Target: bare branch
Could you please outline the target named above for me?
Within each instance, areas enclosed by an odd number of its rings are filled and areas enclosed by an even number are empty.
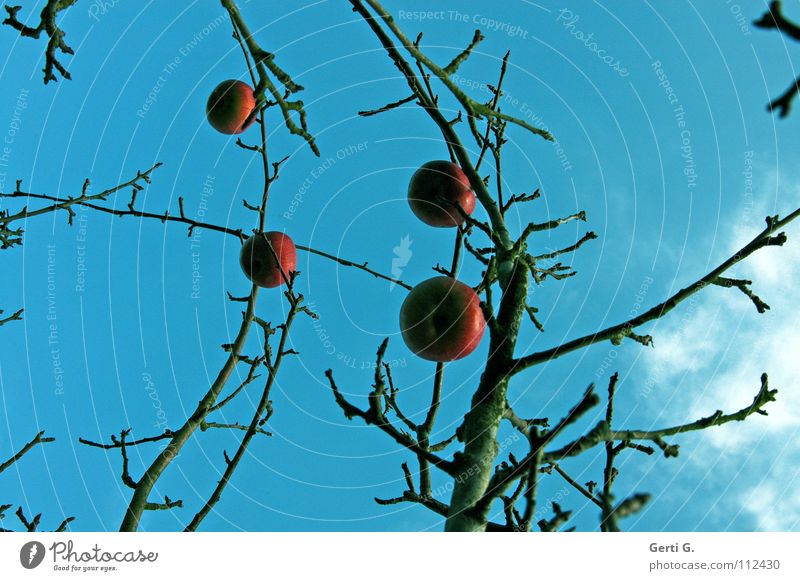
[[[221,498],[222,494],[247,450],[252,439],[257,434],[272,435],[262,428],[271,413],[271,403],[269,397],[284,357],[288,353],[286,345],[291,327],[296,315],[302,311],[303,296],[294,294],[292,289],[295,277],[293,272],[291,279],[287,281],[288,288],[285,294],[290,304],[290,308],[284,323],[280,327],[280,337],[275,360],[270,366],[267,380],[258,403],[248,426],[242,426],[238,424],[218,424],[202,422],[208,427],[220,427],[244,430],[245,433],[233,457],[226,456],[226,465],[225,470],[209,498],[204,505],[196,514],[184,530],[188,532],[195,531]],[[201,424],[201,429],[205,429]]]
[[[75,205],[92,206],[90,202],[97,200],[105,201],[107,197],[123,189],[130,187],[134,188],[134,193],[142,189],[140,182],[150,183],[150,176],[155,169],[163,165],[159,162],[144,172],[138,171],[136,176],[127,181],[96,194],[89,195],[87,191],[88,179],[84,184],[81,194],[76,197],[59,198],[57,197],[20,191],[22,181],[17,181],[17,187],[13,193],[0,193],[0,198],[16,198],[39,199],[57,202],[55,204],[34,210],[24,209],[16,214],[0,215],[0,227],[5,227],[12,222],[60,210],[66,210],[68,214],[68,222],[71,226],[75,213],[71,206]]]
[[[328,380],[336,402],[341,408],[348,419],[359,417],[367,423],[376,426],[386,433],[397,442],[416,454],[420,455],[444,472],[452,475],[456,469],[451,462],[443,459],[420,446],[419,442],[407,433],[396,428],[386,417],[380,403],[384,389],[382,375],[382,362],[388,343],[388,339],[384,339],[377,353],[376,382],[375,387],[369,397],[370,407],[365,411],[347,401],[340,391],[333,378],[332,370],[326,370],[325,375]]]
[[[761,377],[761,386],[752,403],[734,413],[724,414],[720,409],[711,415],[689,423],[656,430],[611,430],[607,422],[603,420],[593,429],[582,437],[563,447],[545,454],[545,461],[554,462],[566,457],[574,456],[600,443],[615,441],[649,440],[658,445],[667,457],[677,456],[677,446],[667,446],[661,438],[693,431],[701,430],[735,421],[743,421],[753,414],[768,415],[763,408],[769,403],[775,401],[777,390],[769,389],[768,382],[768,377],[765,372]]]
[[[773,0],[766,11],[759,20],[754,21],[754,26],[765,29],[775,29],[779,30],[783,33],[796,41],[800,41],[800,27],[787,19],[782,11],[782,3],[778,0]]]
[[[532,194],[513,194],[506,203],[502,206],[501,211],[503,215],[510,209],[512,205],[519,203],[529,202],[537,199],[541,197],[540,190],[536,189]]]
[[[398,100],[383,106],[377,109],[371,110],[359,111],[358,114],[360,116],[367,117],[372,116],[398,108],[405,104],[412,102],[416,100],[417,96],[413,94],[409,96]]]
[[[605,445],[606,461],[603,474],[603,488],[600,496],[601,518],[601,531],[616,532],[620,530],[617,520],[617,514],[613,507],[614,497],[612,491],[613,484],[618,474],[618,470],[614,466],[615,459],[621,448],[615,447],[613,441],[607,441]],[[614,398],[619,377],[618,373],[614,373],[609,380],[605,424],[611,429],[613,420],[614,406]]]
[[[770,309],[769,305],[766,303],[751,290],[748,286],[754,284],[749,280],[728,278],[722,277],[718,277],[711,283],[713,284],[727,288],[736,287],[752,301],[758,312],[762,314]]]
[[[571,511],[564,511],[557,502],[553,502],[552,505],[554,516],[552,519],[542,519],[537,524],[542,532],[554,532],[556,531],[567,522],[571,515]]]
[[[20,309],[11,315],[5,318],[0,318],[0,326],[2,326],[9,322],[17,320],[22,320],[22,314],[24,311],[24,309]],[[0,316],[4,311],[0,309]]]
[[[233,423],[223,423],[203,421],[200,426],[200,431],[206,431],[210,429],[224,429],[246,431],[250,430],[249,426],[243,425],[237,422]],[[272,436],[272,433],[257,427],[255,433],[267,436]]]
[[[782,3],[776,0],[770,3],[768,10],[764,13],[760,19],[754,21],[754,26],[765,29],[775,29],[795,40],[800,42],[800,27],[786,18],[782,11]],[[800,77],[797,77],[784,93],[769,103],[767,107],[768,111],[773,112],[777,111],[780,118],[784,118],[789,115],[795,98],[800,90]]]
[[[450,77],[450,73],[438,66],[423,53],[402,31],[391,16],[377,0],[365,0],[381,19],[387,28],[391,31],[413,58],[421,63],[437,77],[457,99],[468,113],[471,118],[478,118],[487,117],[510,122],[546,139],[552,141],[553,139],[549,132],[531,125],[525,121],[505,114],[493,109],[489,105],[478,103],[465,94]],[[350,0],[353,5],[361,4],[360,0]]]
[[[553,463],[541,470],[547,471],[551,469],[555,470],[562,478],[574,488],[593,503],[602,508],[602,503],[596,496],[572,478],[563,470],[559,464]]]
[[[574,244],[559,250],[539,255],[532,257],[535,261],[551,259],[563,254],[572,252],[580,248],[585,243],[588,241],[593,240],[598,238],[597,234],[591,231],[586,234]]]
[[[56,438],[50,437],[44,437],[45,431],[40,431],[33,439],[26,444],[15,454],[8,460],[0,464],[0,473],[1,473],[17,462],[26,454],[37,445],[54,442]]]
[[[155,436],[142,438],[142,439],[124,443],[125,447],[129,447],[160,441],[166,439],[172,438],[174,435],[172,431],[167,429],[162,434]],[[101,442],[96,442],[83,438],[79,438],[79,442],[88,446],[108,450],[122,447],[123,443],[112,434],[112,443],[108,444],[105,444]]]
[[[556,219],[541,223],[532,223],[528,224],[521,234],[520,239],[522,241],[526,240],[532,233],[553,229],[564,224],[578,220],[586,222],[586,211],[580,211],[580,212],[561,218]]]
[[[368,262],[357,263],[326,252],[301,245],[296,245],[297,249],[330,259],[344,266],[360,269],[377,278],[389,281],[410,291],[413,287],[405,283],[401,280],[382,274],[368,267]]]
[[[158,503],[146,502],[144,509],[150,511],[166,510],[170,510],[174,508],[182,508],[183,504],[182,500],[172,501],[169,496],[164,496],[164,503]]]
[[[800,90],[800,75],[791,84],[782,94],[767,105],[767,110],[771,112],[777,111],[780,118],[785,118],[789,116],[795,98]]]
[[[534,365],[557,358],[571,352],[605,340],[619,340],[624,337],[630,337],[637,340],[648,338],[633,334],[632,330],[648,322],[661,318],[685,300],[714,282],[729,269],[759,249],[770,246],[782,246],[788,238],[784,233],[773,234],[797,218],[800,213],[800,208],[782,219],[775,215],[766,219],[767,226],[747,244],[732,256],[717,267],[694,283],[682,289],[660,304],[625,322],[568,342],[550,349],[528,355],[516,360],[513,373],[517,373]]]
[[[64,532],[66,531],[69,524],[75,520],[75,517],[67,517],[69,518],[64,519],[54,531],[55,532]]]
[[[253,37],[234,0],[221,0],[222,5],[228,12],[237,33],[246,45],[256,65],[259,81],[255,91],[257,99],[263,98],[265,90],[268,91],[273,100],[277,103],[281,110],[286,128],[293,134],[302,137],[315,155],[319,157],[320,153],[314,138],[308,130],[306,114],[302,100],[287,101],[270,78],[267,69],[284,85],[290,94],[302,90],[301,86],[294,83],[288,74],[283,71],[274,61],[274,56],[260,47]],[[293,113],[298,114],[300,126],[296,124],[292,117]]]
[[[40,23],[35,27],[30,27],[18,20],[17,14],[21,10],[21,6],[4,6],[8,16],[2,23],[19,31],[20,36],[38,39],[41,33],[45,32],[49,39],[45,53],[44,81],[45,85],[50,81],[58,81],[54,68],[65,79],[70,80],[71,76],[57,58],[56,50],[65,54],[74,55],[73,49],[64,41],[65,32],[55,23],[59,12],[68,8],[77,0],[48,0],[40,15]]]
[[[467,60],[476,46],[485,39],[480,30],[475,30],[473,38],[467,48],[457,55],[447,66],[442,69],[445,75],[449,76],[456,73],[461,64]]]
[[[24,513],[22,506],[21,505],[15,513],[18,518],[27,532],[36,532],[40,523],[42,515],[41,513],[35,515],[31,521],[28,521]]]

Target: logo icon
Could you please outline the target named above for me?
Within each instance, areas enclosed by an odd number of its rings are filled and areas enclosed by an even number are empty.
[[[402,275],[404,267],[407,266],[413,254],[411,250],[412,241],[409,235],[407,235],[400,239],[399,245],[393,248],[393,252],[394,256],[392,260],[391,273],[393,277],[398,278]],[[390,291],[394,289],[396,283],[392,281],[390,284]]]
[[[20,551],[20,561],[23,567],[27,569],[33,569],[40,565],[45,556],[45,548],[43,544],[37,541],[31,541],[23,545]]]

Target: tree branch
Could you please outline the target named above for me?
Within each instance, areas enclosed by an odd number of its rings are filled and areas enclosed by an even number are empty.
[[[268,377],[261,395],[260,400],[247,427],[237,425],[233,426],[225,426],[245,430],[245,434],[232,458],[228,458],[226,453],[226,467],[224,472],[206,503],[195,515],[183,531],[188,532],[194,532],[221,498],[223,492],[243,457],[253,437],[259,433],[269,434],[261,428],[268,417],[268,410],[271,404],[269,398],[271,390],[287,351],[285,349],[291,327],[296,315],[302,311],[303,296],[294,294],[292,288],[294,280],[292,276],[285,294],[290,304],[290,308],[284,323],[280,326],[281,332],[275,361],[268,366]]]
[[[775,232],[787,225],[800,215],[800,208],[782,219],[775,215],[766,219],[767,226],[746,245],[716,268],[692,284],[680,290],[665,301],[643,313],[623,323],[605,329],[596,333],[579,338],[550,349],[528,355],[516,360],[514,364],[513,373],[517,373],[534,365],[555,359],[571,352],[605,340],[618,341],[627,336],[631,336],[632,330],[646,323],[661,318],[682,302],[709,285],[714,283],[722,274],[759,249],[770,246],[782,246],[788,238],[782,232],[774,236]]]
[[[70,80],[71,76],[57,58],[56,50],[65,54],[74,55],[73,49],[64,41],[65,32],[55,23],[59,12],[68,8],[77,0],[48,0],[40,15],[40,23],[35,27],[29,27],[18,20],[17,14],[21,10],[21,6],[4,6],[8,16],[2,23],[19,31],[20,36],[38,39],[41,33],[45,32],[49,39],[45,53],[44,81],[45,85],[50,81],[58,81],[54,68],[65,79]]]
[[[20,309],[11,315],[5,318],[0,318],[0,326],[2,326],[9,322],[17,320],[22,320],[22,314],[24,311],[24,309]],[[0,309],[0,316],[4,311]]]
[[[333,373],[330,369],[325,372],[335,399],[347,418],[359,417],[367,423],[378,427],[397,442],[416,454],[421,456],[446,473],[453,475],[455,468],[452,462],[443,459],[422,447],[417,440],[407,433],[398,429],[386,417],[381,404],[385,387],[383,377],[382,363],[389,339],[385,339],[378,350],[375,375],[375,383],[373,391],[369,395],[369,408],[365,411],[347,401],[340,391],[333,377]]]
[[[1,464],[0,465],[0,473],[1,473],[17,462],[26,454],[37,445],[54,442],[56,438],[50,437],[44,437],[45,431],[40,431],[33,439],[26,444],[16,453],[9,459]]]
[[[700,430],[715,426],[719,426],[734,421],[742,421],[754,414],[767,415],[763,407],[776,399],[777,390],[770,390],[768,384],[768,377],[765,372],[761,377],[761,385],[759,391],[751,404],[733,413],[725,414],[720,410],[711,415],[689,423],[656,430],[612,430],[606,421],[602,421],[593,429],[582,437],[559,449],[545,453],[545,462],[554,462],[566,457],[574,456],[600,443],[615,441],[650,440],[660,447],[666,457],[678,456],[678,447],[668,445],[663,441],[664,437]]]
[[[303,138],[316,156],[321,155],[314,138],[308,130],[304,103],[300,100],[288,101],[270,79],[267,69],[271,72],[286,89],[290,93],[301,91],[303,87],[294,83],[288,74],[278,67],[274,60],[274,55],[262,49],[254,39],[234,0],[221,0],[221,4],[228,12],[236,32],[246,45],[255,63],[259,81],[255,91],[257,99],[263,99],[265,90],[269,92],[271,97],[278,105],[283,115],[285,125],[289,132]],[[295,123],[292,117],[293,112],[297,114],[300,122],[300,127]]]

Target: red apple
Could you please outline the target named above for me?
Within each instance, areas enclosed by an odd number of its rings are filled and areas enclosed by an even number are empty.
[[[476,197],[465,174],[457,164],[445,160],[435,160],[424,164],[413,175],[408,187],[408,199],[411,209],[418,218],[427,224],[436,227],[455,227],[464,222],[465,218],[453,204],[458,203],[467,215],[471,215],[476,205]]]
[[[482,338],[486,324],[478,296],[472,288],[450,277],[441,276],[426,280],[413,288],[403,303],[400,313],[400,326],[405,343],[414,353],[424,359],[435,361],[452,361],[465,357],[475,350]]]
[[[274,288],[286,283],[284,276],[289,277],[291,272],[296,270],[297,257],[295,245],[290,237],[280,232],[272,231],[263,234],[274,249],[274,255],[267,242],[261,234],[256,234],[247,239],[240,252],[240,265],[248,279],[259,286],[266,288]],[[277,254],[278,261],[274,260]]]
[[[224,134],[238,134],[244,132],[255,120],[257,113],[256,101],[253,90],[248,84],[238,80],[226,80],[218,85],[212,92],[207,102],[206,111],[208,121],[216,130]]]

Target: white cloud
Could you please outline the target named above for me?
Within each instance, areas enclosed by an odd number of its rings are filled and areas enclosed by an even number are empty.
[[[736,503],[753,517],[756,530],[767,531],[796,531],[800,526],[800,496],[796,491],[797,485],[800,481],[800,455],[796,454],[792,457],[785,457],[777,460],[781,463],[775,466],[758,482],[749,490],[740,494],[736,499]]]
[[[800,384],[800,315],[797,284],[800,279],[800,223],[787,227],[789,242],[781,248],[773,247],[760,250],[737,268],[734,276],[753,280],[752,290],[772,307],[765,315],[759,315],[750,300],[736,289],[710,288],[705,290],[686,316],[686,306],[658,325],[654,332],[656,348],[643,355],[641,361],[649,375],[657,378],[658,389],[650,404],[662,413],[660,420],[680,423],[708,415],[718,409],[729,412],[738,410],[751,403],[758,389],[761,372],[768,372],[771,387],[779,389],[777,402],[767,405],[768,417],[753,415],[744,422],[735,422],[697,434],[704,442],[689,457],[698,467],[723,457],[727,459],[713,477],[720,479],[720,490],[729,484],[726,466],[742,480],[716,506],[715,510],[737,513],[740,509],[752,518],[753,527],[762,530],[797,530],[800,526],[800,452]],[[748,228],[736,227],[727,246],[732,254],[754,236],[759,227],[755,222]],[[738,464],[749,455],[748,466],[742,470]]]

